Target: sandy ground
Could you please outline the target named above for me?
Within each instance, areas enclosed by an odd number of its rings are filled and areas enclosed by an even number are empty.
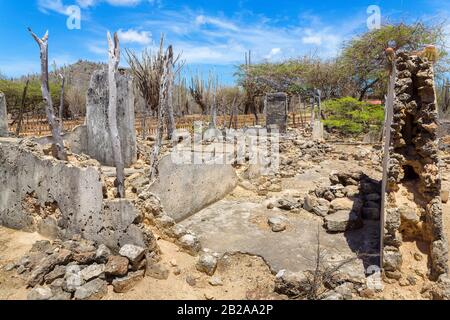
[[[242,254],[228,255],[219,265],[215,277],[219,277],[223,284],[219,286],[214,286],[209,283],[211,277],[199,272],[195,268],[196,258],[180,251],[178,247],[172,243],[159,238],[158,242],[162,250],[162,261],[170,271],[168,280],[158,280],[147,277],[128,293],[124,294],[115,294],[110,286],[106,300],[165,300],[172,299],[176,300],[195,299],[201,300],[214,299],[280,299],[281,297],[273,293],[274,283],[274,276],[261,258]],[[37,234],[33,234],[16,231],[0,227],[0,300],[26,299],[27,293],[24,280],[15,271],[7,272],[3,269],[7,264],[16,261],[29,251],[34,242],[43,238]],[[398,283],[392,284],[385,284],[384,291],[376,296],[375,299],[423,299],[420,292],[425,283],[426,267],[426,257],[419,261],[413,255],[422,251],[421,245],[415,242],[405,242],[402,248],[404,259],[404,265],[408,266],[408,273],[414,274],[416,281],[416,285],[410,286],[402,286]],[[326,180],[330,170],[344,170],[349,168],[349,161],[333,160],[333,167],[328,160],[316,167],[316,174],[322,177]],[[256,198],[254,193],[241,188],[238,188],[226,198],[230,200],[252,200],[260,204],[265,197]],[[450,202],[443,206],[444,227],[448,238],[450,238]],[[336,146],[335,154],[353,154],[358,150],[352,146]],[[294,189],[298,191],[299,182],[294,179],[287,179],[282,181],[285,189]],[[449,187],[450,170],[446,170],[443,174],[445,188]],[[362,168],[370,171],[375,175],[380,175],[380,171],[373,168]],[[309,190],[314,185],[306,186],[302,180],[302,188]],[[355,161],[351,161],[352,168],[359,167]],[[177,268],[181,272],[176,275]]]
[[[15,262],[28,252],[36,241],[43,240],[44,238],[36,233],[27,233],[13,230],[2,227],[0,227],[0,300],[4,300],[8,299],[15,300],[21,300],[26,299],[27,291],[25,288],[24,281],[15,271],[7,272],[3,269],[7,264]]]
[[[118,294],[114,293],[111,285],[105,300],[208,300],[215,299],[226,300],[265,299],[280,298],[273,294],[274,278],[268,267],[261,258],[240,254],[226,256],[219,264],[214,277],[219,277],[224,285],[218,286],[212,286],[209,282],[212,278],[195,270],[196,258],[180,251],[177,246],[172,243],[162,240],[158,240],[163,253],[162,262],[171,270],[168,280],[158,280],[147,277],[129,292],[124,294]],[[28,292],[25,287],[25,281],[14,271],[7,272],[3,269],[7,264],[17,261],[31,249],[33,242],[45,239],[37,234],[20,232],[0,227],[0,300],[25,300]],[[186,278],[194,279],[195,284],[191,285],[187,283]],[[178,268],[182,271],[178,276],[173,273]]]

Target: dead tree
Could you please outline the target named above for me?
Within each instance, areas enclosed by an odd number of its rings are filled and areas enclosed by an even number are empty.
[[[54,114],[53,101],[50,92],[49,84],[48,61],[48,40],[49,36],[47,31],[43,38],[37,37],[29,27],[28,30],[32,36],[39,46],[40,50],[41,70],[41,89],[43,97],[46,107],[46,113],[49,125],[52,133],[53,141],[53,147],[54,155],[57,159],[67,161],[68,159],[67,154],[64,148],[64,143],[61,134],[61,127]]]
[[[315,256],[312,261],[314,264],[314,269],[307,272],[307,276],[303,285],[305,289],[300,295],[293,297],[293,299],[298,299],[317,300],[322,298],[325,294],[329,292],[329,284],[334,281],[334,280],[342,268],[362,257],[371,255],[365,254],[359,254],[357,251],[354,257],[347,258],[340,261],[328,261],[327,259],[328,253],[321,247],[320,232],[321,227],[319,224],[317,227]],[[305,257],[306,259],[311,261],[311,259]]]
[[[203,115],[206,115],[208,111],[208,99],[210,91],[211,85],[211,79],[208,79],[208,83],[206,85],[199,75],[197,75],[191,79],[191,84],[189,88],[190,93],[196,104],[197,103],[200,107]]]
[[[169,80],[170,68],[173,68],[173,63],[170,62],[169,55],[169,51],[164,55],[161,47],[158,55],[162,62],[163,67],[160,82],[159,102],[158,107],[158,115],[157,134],[155,144],[152,151],[151,157],[150,180],[150,184],[157,180],[159,173],[158,168],[159,162],[159,158],[160,150],[162,143],[164,131],[164,117],[165,111],[167,107],[169,96]]]
[[[233,100],[231,108],[231,112],[229,124],[229,129],[231,129],[234,123],[234,129],[239,129],[237,128],[238,124],[237,125],[238,117],[238,110],[237,97],[234,97]]]
[[[257,91],[255,79],[251,74],[251,68],[252,64],[251,51],[245,54],[245,76],[243,85],[245,90],[245,102],[244,104],[245,108],[244,113],[248,115],[251,111],[255,118],[255,124],[258,125],[259,121],[258,111],[255,103],[255,99],[257,95]]]
[[[116,185],[119,198],[125,198],[124,173],[124,166],[121,143],[118,130],[117,119],[117,83],[116,79],[120,60],[120,46],[117,33],[114,33],[114,39],[111,38],[111,34],[107,31],[109,61],[108,64],[108,74],[109,94],[108,117],[110,137],[113,153],[113,157],[116,169]]]
[[[61,130],[62,131],[64,131],[63,116],[64,112],[64,108],[65,90],[65,85],[66,79],[64,74],[60,72],[59,76],[61,79],[61,94],[60,98],[59,115]]]
[[[170,65],[167,71],[167,108],[166,112],[167,132],[167,137],[170,141],[172,139],[172,135],[176,127],[175,123],[173,103],[174,101],[173,97],[174,83],[174,61],[173,48],[170,44],[167,51],[167,63]]]
[[[25,110],[26,97],[29,85],[30,79],[29,81],[29,77],[27,80],[23,91],[21,105],[19,110],[19,114],[17,118],[16,136],[18,137],[20,136],[20,132],[22,127],[24,110]]]
[[[157,55],[153,55],[150,51],[144,50],[140,58],[131,50],[126,50],[127,56],[127,61],[129,65],[137,86],[145,102],[145,106],[143,114],[143,118],[142,122],[143,130],[142,138],[146,139],[146,120],[150,113],[157,114],[158,110],[160,89],[160,84],[163,66],[161,58],[159,54],[163,49],[164,41],[164,37],[161,35],[160,43],[160,47]]]

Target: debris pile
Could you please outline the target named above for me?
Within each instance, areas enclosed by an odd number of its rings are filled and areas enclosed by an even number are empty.
[[[108,286],[111,285],[115,293],[123,293],[131,290],[159,260],[159,252],[149,250],[133,245],[124,245],[117,253],[112,251],[104,245],[97,246],[93,241],[86,240],[79,237],[75,237],[71,240],[64,241],[56,240],[52,243],[46,240],[36,242],[30,251],[13,265],[9,266],[9,270],[15,269],[20,276],[25,279],[28,287],[33,289],[28,294],[28,300],[95,300],[102,299],[108,292]]]

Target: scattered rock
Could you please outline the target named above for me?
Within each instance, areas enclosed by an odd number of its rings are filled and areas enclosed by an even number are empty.
[[[310,284],[308,278],[304,272],[300,272],[294,273],[290,271],[285,270],[281,270],[276,276],[275,285],[275,292],[286,295],[291,297],[295,296],[296,298],[301,296],[310,290]]]
[[[273,232],[281,232],[285,230],[286,230],[286,224],[283,218],[277,217],[272,217],[268,219],[268,223],[271,228]]]
[[[107,275],[114,276],[124,276],[126,275],[128,271],[129,261],[127,258],[119,256],[110,256],[104,270]]]
[[[130,272],[126,277],[114,279],[112,283],[114,290],[114,292],[119,293],[124,293],[129,291],[139,282],[144,278],[144,271],[140,270],[135,272]]]
[[[72,256],[72,252],[68,250],[63,249],[56,253],[55,253],[42,260],[38,267],[32,271],[28,280],[27,285],[31,287],[34,287],[39,284],[42,284],[44,280],[44,276],[50,272],[56,265],[62,265],[67,264],[70,260]]]
[[[219,286],[223,286],[223,282],[221,278],[217,276],[213,276],[209,281],[209,284],[214,287]]]
[[[191,234],[187,234],[183,236],[182,236],[179,240],[181,247],[189,253],[193,255],[197,254],[201,249],[201,247],[200,243],[198,239],[195,235]]]
[[[353,296],[354,285],[352,283],[348,282],[345,283],[335,288],[334,291],[342,296],[344,300],[352,300]]]
[[[98,278],[97,278],[85,284],[77,289],[74,296],[75,300],[101,300],[108,292],[107,282]]]
[[[217,262],[218,264],[217,258],[213,255],[208,253],[205,253],[201,254],[196,265],[196,269],[201,272],[203,272],[211,276],[215,273],[217,266]]]
[[[31,252],[40,252],[47,253],[45,252],[50,251],[53,249],[52,246],[51,242],[47,240],[41,240],[43,241],[38,241],[34,243],[30,251]]]
[[[357,229],[362,228],[363,224],[362,220],[356,212],[346,210],[342,210],[325,217],[325,225],[326,229],[330,232],[343,232]]]
[[[104,274],[105,270],[105,265],[103,264],[97,265],[99,264],[93,264],[83,269],[80,273],[84,281],[89,281],[95,278],[99,277]]]
[[[150,259],[148,261],[145,275],[159,280],[167,280],[169,276],[170,272],[169,270],[164,264],[156,262]]]
[[[189,274],[186,278],[186,282],[191,286],[194,287],[196,285],[197,281],[197,280],[194,276],[190,275]]]
[[[53,270],[44,277],[45,283],[49,284],[60,278],[64,278],[64,277],[66,273],[66,267],[62,266],[56,266]]]
[[[8,264],[4,267],[4,270],[7,272],[9,272],[16,268],[16,265],[14,263],[10,263]]]
[[[97,262],[103,264],[107,262],[109,257],[111,254],[111,250],[103,244],[101,244],[97,249],[95,258]]]
[[[64,290],[70,292],[74,292],[85,283],[84,279],[81,275],[81,269],[79,265],[74,265],[66,267],[65,281],[64,286],[65,284]]]
[[[62,288],[57,288],[59,289],[52,289],[53,296],[52,297],[50,300],[59,301],[67,301],[72,299],[72,294],[64,291]]]
[[[321,300],[344,300],[343,296],[342,295],[342,294],[335,292],[333,292],[333,291],[329,293],[325,295],[325,297]]]
[[[120,249],[119,254],[124,257],[128,258],[131,264],[136,264],[140,262],[143,258],[145,254],[145,249],[141,247],[129,244],[127,244]]]
[[[27,300],[39,301],[43,301],[50,300],[53,296],[52,290],[50,288],[46,287],[36,287],[29,292],[27,296]]]

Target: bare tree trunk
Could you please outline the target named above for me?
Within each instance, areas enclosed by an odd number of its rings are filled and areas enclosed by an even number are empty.
[[[233,100],[233,102],[231,108],[231,113],[229,125],[229,129],[231,129],[234,123],[236,131],[237,129],[237,115],[238,111],[237,109],[236,96]]]
[[[61,93],[59,110],[59,114],[61,131],[63,132],[64,130],[63,120],[64,108],[64,104],[65,86],[65,75],[63,74],[58,75],[60,76],[62,82],[61,87]]]
[[[164,57],[162,52],[159,53],[161,57],[163,65],[163,71],[161,76],[160,87],[159,101],[158,108],[158,120],[156,140],[151,156],[150,180],[150,184],[154,183],[158,178],[159,174],[158,168],[159,162],[159,156],[160,150],[162,143],[164,131],[164,111],[167,107],[168,100],[169,78],[168,74],[170,73],[169,69],[173,67],[168,58],[166,54]]]
[[[41,89],[43,97],[44,102],[46,102],[46,113],[48,121],[52,134],[54,146],[54,152],[57,159],[67,161],[68,159],[67,154],[64,148],[64,143],[61,134],[61,129],[59,124],[54,114],[53,104],[51,96],[49,87],[48,64],[48,30],[42,39],[38,37],[32,32],[31,28],[28,29],[30,33],[39,46],[40,50],[41,70]]]
[[[145,140],[146,138],[146,133],[147,135],[146,130],[147,130],[146,125],[147,111],[148,113],[147,109],[145,109],[142,114],[143,118],[142,119],[142,139]],[[146,106],[145,108],[147,108]]]
[[[22,126],[23,120],[23,114],[25,109],[26,97],[29,85],[29,79],[27,79],[24,90],[23,91],[21,105],[19,112],[16,130],[16,136],[19,137]]]
[[[217,100],[216,93],[215,93],[213,98],[213,102],[211,108],[211,117],[210,124],[209,128],[212,129],[216,129],[217,127]]]
[[[124,163],[123,161],[121,144],[117,124],[117,83],[116,79],[120,58],[120,47],[117,33],[114,34],[114,41],[111,37],[109,31],[107,34],[109,51],[108,49],[109,56],[108,71],[109,95],[108,117],[110,136],[113,152],[113,156],[116,168],[116,185],[119,198],[125,198],[124,173]]]
[[[173,91],[174,77],[173,64],[174,62],[173,49],[171,45],[168,48],[168,53],[167,62],[170,66],[167,71],[167,95],[168,93],[167,100],[167,108],[166,112],[167,120],[167,137],[171,141],[173,133],[176,128],[174,116],[173,101]]]

